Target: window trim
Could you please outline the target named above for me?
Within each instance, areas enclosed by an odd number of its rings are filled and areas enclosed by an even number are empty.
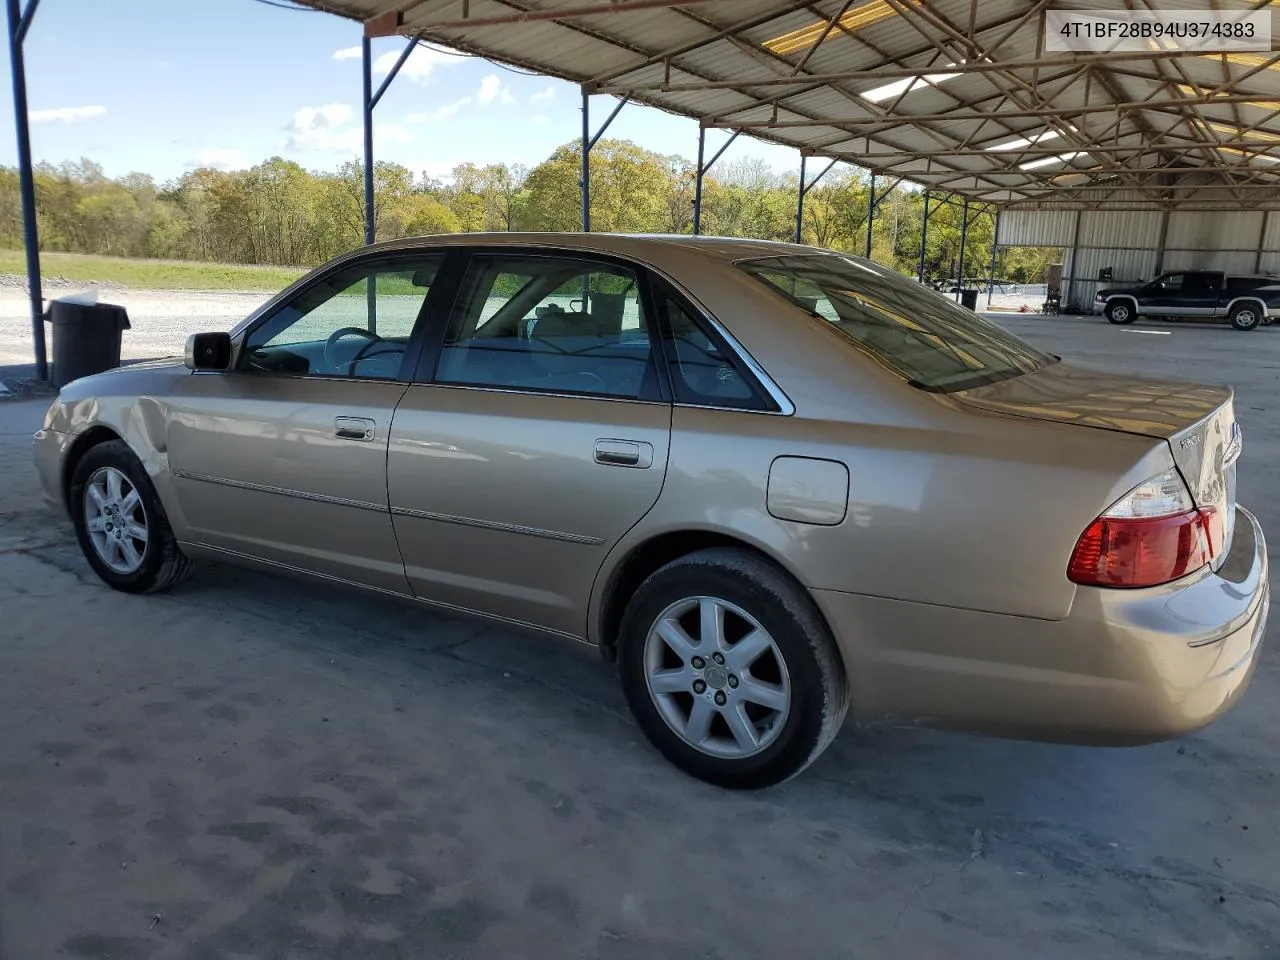
[[[710,409],[748,413],[758,413],[791,415],[795,409],[779,389],[778,395],[766,388],[763,373],[737,341],[713,318],[665,277],[657,276],[653,291],[656,315],[661,328],[661,349],[674,405],[687,408]],[[687,314],[697,328],[725,357],[751,389],[757,405],[751,406],[679,400],[672,365],[678,360],[671,345],[673,337],[669,319],[664,311],[656,311],[656,304],[659,292]]]
[[[583,400],[600,400],[631,403],[671,405],[672,391],[668,373],[662,360],[661,336],[647,266],[627,258],[579,248],[529,247],[514,245],[478,245],[458,248],[458,257],[452,279],[453,289],[446,309],[437,304],[428,320],[429,335],[410,380],[411,384],[441,388],[476,390],[517,395],[551,396]],[[484,384],[454,383],[437,380],[446,336],[456,313],[463,308],[462,294],[466,278],[477,260],[502,260],[572,260],[627,270],[635,275],[641,310],[641,320],[648,334],[650,359],[657,369],[658,393],[657,398],[620,396],[607,394]]]
[[[433,301],[448,296],[455,280],[453,273],[458,255],[455,250],[443,247],[425,248],[407,251],[360,253],[343,257],[297,281],[249,318],[235,331],[232,364],[226,372],[259,377],[300,380],[322,380],[334,382],[405,383],[418,362],[434,308]],[[338,274],[356,268],[367,269],[366,278],[381,268],[407,263],[419,263],[430,258],[442,258],[436,280],[427,291],[409,334],[397,373],[389,377],[357,377],[329,374],[301,374],[245,369],[246,346],[250,337],[263,326],[269,323],[298,299]]]

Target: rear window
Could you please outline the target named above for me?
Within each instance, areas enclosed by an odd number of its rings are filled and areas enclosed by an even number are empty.
[[[937,392],[960,391],[1031,372],[1056,362],[1056,358],[1038,350],[945,297],[887,268],[835,254],[806,254],[739,261],[735,264],[817,319],[830,324],[864,352],[917,388]]]

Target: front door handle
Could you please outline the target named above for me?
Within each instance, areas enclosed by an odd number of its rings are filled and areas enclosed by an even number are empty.
[[[340,439],[367,442],[374,440],[376,424],[374,420],[367,418],[339,416],[334,419],[333,433],[335,437]]]
[[[604,465],[643,469],[651,466],[653,461],[653,449],[651,444],[643,442],[613,439],[600,439],[595,442],[594,455],[595,462]]]

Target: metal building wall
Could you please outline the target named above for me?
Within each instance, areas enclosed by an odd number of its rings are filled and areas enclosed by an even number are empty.
[[[1097,279],[1100,270],[1111,267],[1114,284],[1149,280],[1160,270],[1198,269],[1221,270],[1231,273],[1280,272],[1280,213],[1240,212],[1135,210],[1100,209],[1079,211],[1011,209],[1001,211],[998,239],[1000,246],[1032,246],[1061,247],[1064,251],[1064,301],[1069,305],[1089,310],[1100,283]]]

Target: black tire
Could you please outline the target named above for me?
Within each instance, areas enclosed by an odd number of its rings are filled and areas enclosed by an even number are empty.
[[[847,680],[834,643],[821,616],[809,595],[771,562],[742,551],[725,547],[698,551],[665,565],[643,582],[629,602],[618,633],[619,666],[624,692],[636,721],[654,746],[673,764],[694,777],[730,789],[760,789],[781,783],[802,771],[825,750],[841,728],[849,702]],[[770,635],[785,664],[791,687],[791,702],[779,734],[760,752],[741,758],[716,757],[698,748],[673,731],[650,693],[646,674],[645,645],[650,630],[664,611],[685,598],[710,597],[729,603],[750,614]]]
[[[1255,329],[1263,323],[1264,314],[1257,304],[1247,302],[1236,305],[1229,314],[1230,323],[1236,330],[1245,331],[1250,331]]]
[[[126,593],[147,593],[167,590],[181,583],[190,573],[190,561],[180,550],[156,491],[143,466],[125,442],[116,440],[94,446],[77,463],[71,479],[67,498],[70,513],[82,551],[97,575],[110,587]],[[119,471],[137,491],[148,535],[139,566],[132,572],[124,573],[114,570],[100,557],[91,540],[85,508],[86,488],[96,472],[109,467]]]
[[[1136,318],[1136,314],[1131,302],[1126,300],[1113,300],[1108,302],[1104,310],[1104,314],[1110,323],[1118,325],[1126,325],[1132,323]]]

